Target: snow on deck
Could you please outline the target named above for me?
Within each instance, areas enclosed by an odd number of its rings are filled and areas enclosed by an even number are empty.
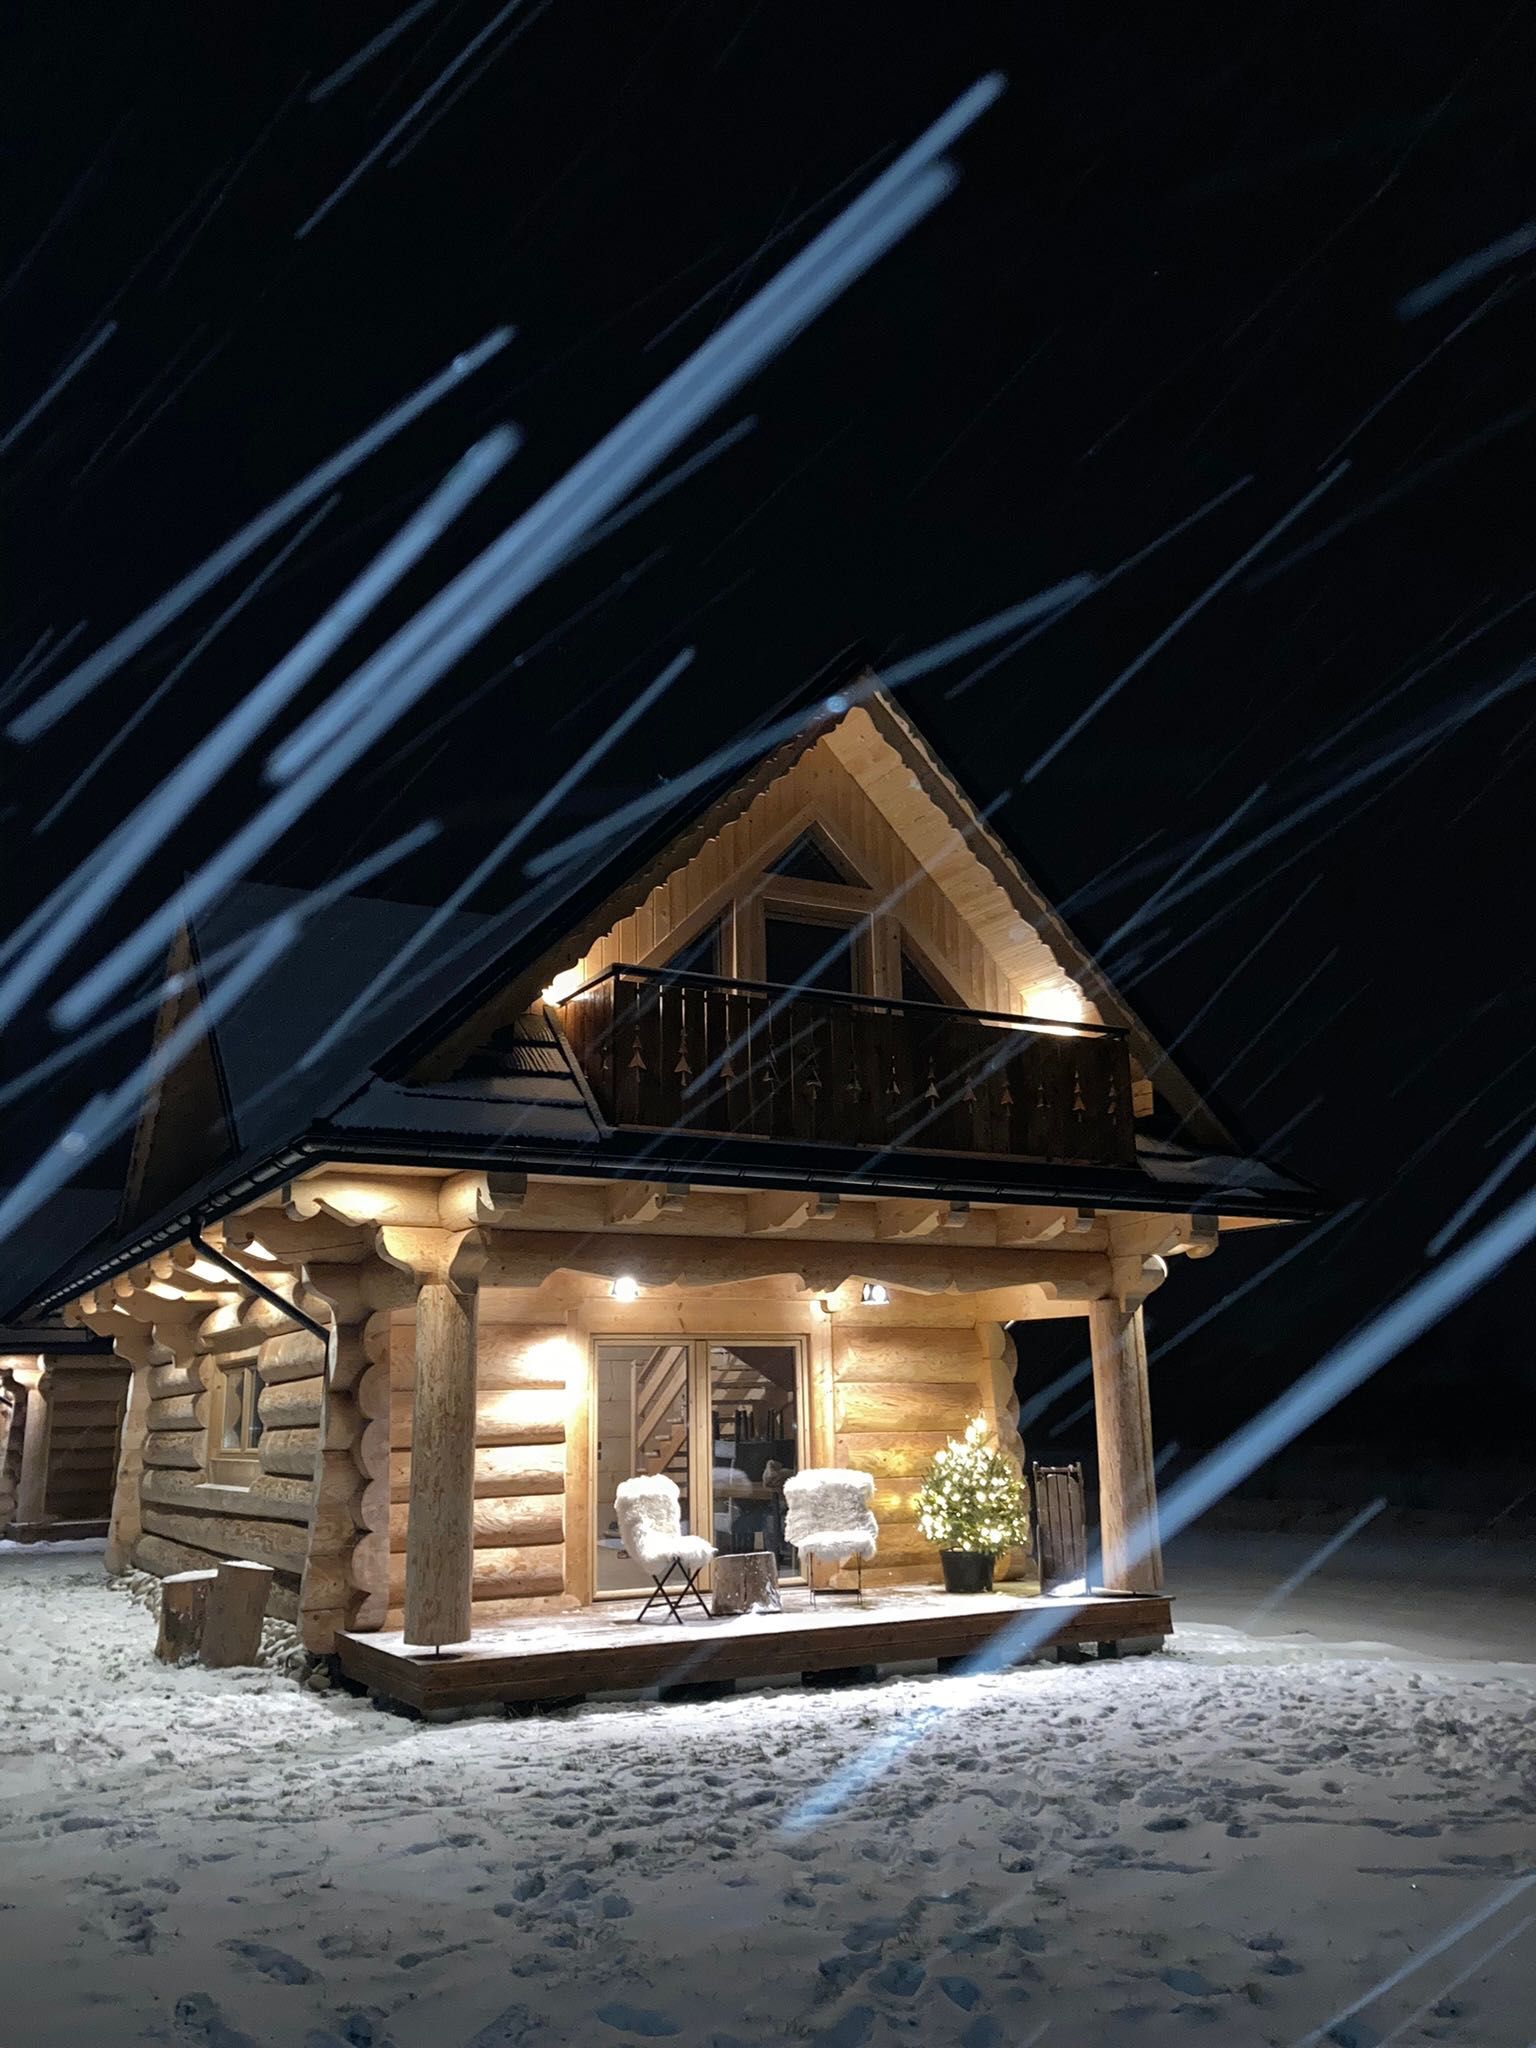
[[[1417,1957],[1453,1922],[1495,1903],[1488,1918],[1326,2037],[1342,2048],[1370,2048],[1425,2005],[1394,2042],[1527,2048],[1536,1887],[1498,1904],[1536,1858],[1536,1669],[1469,1662],[1433,1665],[1196,1629],[1175,1656],[821,1692],[771,1689],[705,1704],[629,1705],[424,1727],[275,1675],[170,1672],[152,1662],[152,1618],[102,1578],[98,1556],[75,1547],[0,1551],[0,1918],[6,1961],[4,2039],[40,2048],[153,2041],[196,2048],[536,2048],[667,2039],[714,2048],[812,2040],[834,2048],[909,2042],[992,2048],[1135,2042],[1293,2043]],[[945,1712],[833,1821],[802,1834],[781,1825],[812,1786],[921,1709]]]

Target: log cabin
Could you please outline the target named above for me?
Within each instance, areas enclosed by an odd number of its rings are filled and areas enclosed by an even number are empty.
[[[97,1538],[107,1535],[131,1371],[106,1340],[85,1329],[60,1328],[0,1333],[0,1538],[23,1543]],[[38,1349],[12,1351],[11,1344],[30,1337]]]
[[[966,1654],[1040,1593],[1027,1551],[1005,1559],[999,1597],[945,1601],[911,1503],[932,1454],[979,1412],[1023,1472],[1011,1329],[1030,1318],[1078,1318],[1091,1353],[1099,1475],[1094,1583],[1054,1610],[1055,1638],[1110,1647],[1160,1641],[1171,1626],[1159,1552],[1143,1302],[1230,1231],[1305,1220],[1319,1198],[1245,1148],[1112,986],[902,709],[870,677],[807,701],[794,733],[537,882],[512,917],[444,920],[375,900],[348,899],[307,917],[278,999],[261,987],[211,1026],[143,1106],[117,1221],[15,1306],[109,1345],[128,1375],[107,1560],[163,1575],[238,1556],[273,1567],[272,1608],[363,1684],[413,1706],[568,1695],[676,1676],[677,1630],[620,1626],[647,1582],[618,1540],[615,1488],[631,1474],[671,1474],[690,1525],[721,1549],[768,1548],[795,1574],[782,1534],[782,1474],[821,1465],[871,1473],[879,1537],[868,1605],[708,1626],[689,1671],[715,1679]],[[294,899],[249,885],[180,939],[157,1031],[170,1032],[203,999],[196,963]]]

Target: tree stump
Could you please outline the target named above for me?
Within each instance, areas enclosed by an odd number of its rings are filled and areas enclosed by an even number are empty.
[[[711,1611],[714,1616],[734,1616],[749,1613],[776,1613],[782,1611],[775,1555],[767,1551],[719,1554],[712,1562],[713,1583]]]
[[[218,1577],[214,1569],[201,1569],[170,1575],[162,1580],[159,1632],[154,1654],[159,1661],[180,1666],[195,1661],[201,1646],[208,1591]]]
[[[207,1591],[199,1661],[208,1669],[221,1669],[258,1663],[262,1622],[273,1575],[271,1567],[244,1561],[222,1561],[212,1576],[214,1583]]]

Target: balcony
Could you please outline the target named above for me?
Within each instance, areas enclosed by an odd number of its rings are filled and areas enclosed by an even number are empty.
[[[640,969],[620,965],[595,978],[559,1005],[560,1020],[603,1116],[616,1128],[681,1132],[889,1151],[975,1154],[1071,1165],[1130,1168],[1135,1162],[1129,1055],[1124,1031],[897,1000],[788,989],[665,969]]]

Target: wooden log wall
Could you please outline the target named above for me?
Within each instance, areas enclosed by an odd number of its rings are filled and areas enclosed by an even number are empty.
[[[221,1305],[209,1313],[170,1360],[145,1369],[138,1528],[130,1555],[135,1566],[158,1574],[202,1568],[227,1560],[249,1560],[274,1571],[267,1611],[285,1619],[301,1621],[301,1588],[329,1594],[327,1613],[344,1611],[348,1593],[345,1560],[357,1532],[350,1495],[359,1489],[323,1489],[319,1484],[319,1449],[326,1399],[327,1344],[262,1301]],[[216,1373],[247,1363],[257,1367],[263,1432],[249,1485],[214,1484],[207,1478]],[[331,1648],[323,1626],[305,1626],[306,1647]],[[316,1575],[311,1560],[339,1558],[343,1564]]]
[[[26,1410],[26,1388],[14,1380],[7,1370],[0,1373],[0,1531],[10,1523],[14,1514],[20,1477]]]
[[[512,1615],[522,1603],[552,1599],[565,1594],[565,1465],[567,1335],[564,1325],[532,1326],[481,1321],[477,1333],[477,1388],[473,1518],[474,1554],[472,1593],[476,1619]],[[414,1379],[414,1329],[404,1318],[388,1330],[388,1402],[382,1417],[388,1430],[386,1523],[389,1625],[397,1626],[404,1597]],[[369,1412],[382,1408],[383,1387],[370,1387]],[[369,1453],[370,1474],[378,1463],[377,1438]]]
[[[50,1364],[41,1381],[47,1413],[47,1437],[42,1509],[44,1522],[105,1528],[110,1515],[123,1416],[129,1386],[129,1369],[115,1361],[72,1364],[57,1360]]]
[[[976,1327],[885,1327],[834,1327],[831,1350],[831,1398],[836,1464],[871,1473],[877,1482],[873,1508],[880,1526],[876,1571],[903,1579],[935,1579],[940,1575],[936,1551],[918,1529],[912,1502],[933,1457],[980,1410],[997,1426],[1005,1454],[1019,1456],[1015,1410],[999,1412],[988,1333]]]

